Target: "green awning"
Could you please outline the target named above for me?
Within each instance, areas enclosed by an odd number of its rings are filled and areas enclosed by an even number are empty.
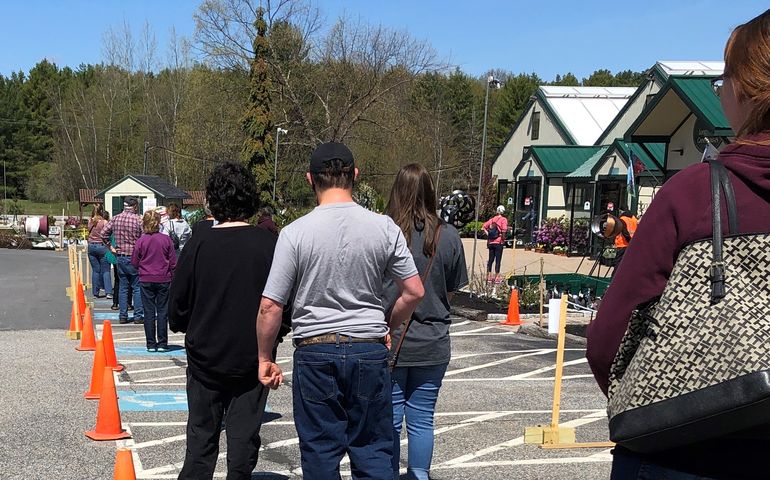
[[[647,143],[643,145],[635,143],[629,144],[617,139],[616,144],[617,149],[621,152],[626,161],[630,161],[632,151],[642,162],[645,166],[646,171],[655,172],[660,172],[658,165],[663,165],[665,158],[665,144],[661,143]],[[652,158],[647,152],[649,151],[652,156]]]
[[[602,150],[606,150],[607,146],[534,146],[529,148],[529,153],[540,166],[546,176],[564,176],[573,172],[581,166],[593,156]]]
[[[575,170],[567,175],[566,178],[571,179],[592,179],[594,175],[593,170],[603,157],[606,152],[609,148],[609,146],[602,147]]]
[[[723,112],[719,99],[713,90],[711,83],[714,77],[672,76],[644,109],[625,134],[625,141],[646,144],[668,142],[690,116],[695,116],[702,136],[732,137],[734,134]]]
[[[732,130],[725,116],[719,99],[714,92],[710,78],[676,77],[672,77],[671,81],[674,88],[700,119],[702,119],[709,123],[715,130]]]

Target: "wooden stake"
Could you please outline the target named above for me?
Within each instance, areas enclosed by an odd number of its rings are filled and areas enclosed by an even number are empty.
[[[560,400],[564,360],[565,339],[566,331],[567,299],[567,295],[563,294],[561,298],[559,324],[555,377],[552,413],[551,427],[557,429],[559,424],[560,406]]]
[[[538,324],[540,328],[543,328],[543,320],[544,298],[545,285],[544,278],[544,260],[541,255],[540,262],[540,275],[539,292],[540,296],[539,315],[539,322]]]

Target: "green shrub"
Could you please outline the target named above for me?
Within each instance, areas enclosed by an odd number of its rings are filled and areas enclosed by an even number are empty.
[[[484,235],[482,227],[483,227],[483,222],[470,222],[463,227],[461,231],[461,234],[466,237],[474,237],[474,228],[478,232],[478,236],[480,239]]]

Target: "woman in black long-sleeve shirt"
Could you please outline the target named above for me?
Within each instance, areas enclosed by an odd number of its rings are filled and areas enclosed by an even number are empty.
[[[223,414],[227,411],[226,421],[228,478],[249,479],[256,464],[260,443],[259,432],[268,392],[259,382],[256,334],[256,319],[261,296],[271,265],[277,237],[267,231],[250,225],[245,221],[255,214],[257,206],[254,176],[245,168],[234,164],[224,164],[215,169],[207,183],[206,194],[211,211],[219,224],[192,237],[181,254],[170,290],[169,322],[172,332],[184,332],[188,362],[187,377],[188,416],[186,457],[179,479],[212,477],[216,464]],[[283,328],[281,338],[289,329]]]

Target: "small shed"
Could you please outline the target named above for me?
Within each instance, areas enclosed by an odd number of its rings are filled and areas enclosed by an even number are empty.
[[[156,205],[167,205],[173,202],[183,205],[185,199],[191,198],[188,193],[172,185],[167,181],[159,176],[141,175],[127,175],[95,195],[95,197],[103,198],[105,209],[113,216],[122,211],[124,199],[128,197],[135,197],[139,202],[139,214],[143,213],[146,200],[154,201]]]

